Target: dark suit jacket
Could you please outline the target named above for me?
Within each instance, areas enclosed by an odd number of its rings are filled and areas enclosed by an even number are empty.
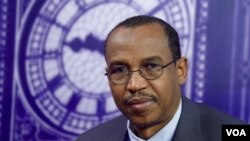
[[[221,141],[221,124],[245,124],[243,122],[223,113],[216,110],[208,107],[202,104],[195,103],[182,96],[182,109],[181,116],[179,121],[172,141]],[[127,118],[122,115],[112,120],[98,126],[82,134],[76,141],[129,141],[127,130]]]

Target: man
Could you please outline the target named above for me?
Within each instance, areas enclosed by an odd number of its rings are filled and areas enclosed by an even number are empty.
[[[117,106],[123,115],[86,132],[79,137],[77,141],[145,141],[214,141],[221,140],[221,124],[241,124],[242,122],[220,112],[200,104],[194,103],[182,96],[180,86],[186,81],[187,73],[187,58],[181,56],[179,40],[177,32],[168,24],[162,20],[154,17],[146,16],[136,16],[128,19],[117,25],[109,34],[106,40],[105,49],[105,57],[107,65],[106,72],[113,97]]]

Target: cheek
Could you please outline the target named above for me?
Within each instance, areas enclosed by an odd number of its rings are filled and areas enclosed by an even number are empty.
[[[121,86],[110,86],[112,95],[116,105],[119,110],[126,115],[127,111],[127,109],[125,105],[123,103],[125,93],[124,88],[121,88]]]
[[[119,105],[121,104],[124,96],[124,92],[122,88],[121,87],[121,86],[112,85],[112,83],[110,86],[112,95],[114,99],[116,104]]]
[[[161,95],[165,96],[163,95],[167,95],[168,92],[169,94],[170,89],[172,84],[171,83],[170,78],[168,78],[164,77],[164,78],[159,79],[153,83],[152,82],[152,86],[154,90],[157,94],[161,96]]]
[[[174,102],[176,97],[178,97],[178,92],[176,90],[176,85],[178,85],[177,81],[172,77],[163,76],[159,81],[155,82],[157,83],[152,84],[152,88],[153,88],[157,96],[160,103],[160,105],[164,106],[169,105],[173,102]]]

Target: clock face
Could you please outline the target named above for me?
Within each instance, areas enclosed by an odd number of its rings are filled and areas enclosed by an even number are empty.
[[[145,14],[159,17],[171,24],[177,29],[180,37],[183,54],[188,55],[191,35],[191,29],[190,4],[181,0],[171,0],[167,1],[159,0],[152,0],[144,1],[136,0],[108,1],[102,0],[98,1],[70,0],[53,0],[44,2],[36,2],[30,12],[24,25],[20,39],[18,60],[20,83],[24,103],[28,106],[32,113],[41,124],[50,129],[61,134],[65,134],[70,136],[74,136],[103,122],[118,116],[120,113],[117,109],[110,92],[107,79],[104,75],[105,71],[105,62],[103,52],[104,41],[109,31],[119,22],[131,16]]]

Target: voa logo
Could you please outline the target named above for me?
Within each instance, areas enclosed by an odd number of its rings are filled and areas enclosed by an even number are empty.
[[[246,136],[246,133],[244,129],[226,129],[227,136]]]

